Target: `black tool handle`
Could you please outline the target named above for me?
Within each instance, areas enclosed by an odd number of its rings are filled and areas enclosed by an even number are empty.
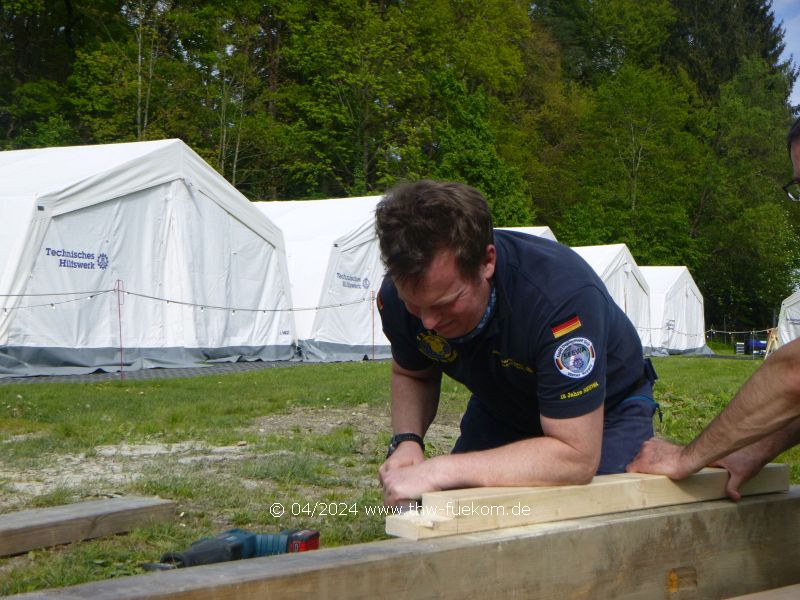
[[[179,568],[237,560],[242,558],[242,544],[237,542],[233,543],[221,539],[213,538],[197,542],[185,551],[177,553],[171,552],[165,554],[161,559],[161,563],[173,563]]]

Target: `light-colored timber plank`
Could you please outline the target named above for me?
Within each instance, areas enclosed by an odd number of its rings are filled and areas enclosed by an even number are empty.
[[[494,598],[556,600],[678,600],[722,598],[800,583],[800,487],[787,493],[753,496],[738,502],[710,501],[419,541],[397,539],[122,578],[17,596],[13,600],[262,600],[325,600],[390,598],[459,600]]]
[[[730,598],[727,600],[797,600],[800,596],[800,584],[796,585],[788,586],[783,587]]]
[[[585,517],[589,516],[724,498],[728,475],[725,470],[708,468],[682,481],[674,481],[664,476],[643,474],[626,474],[598,476],[588,485],[512,488],[476,488],[428,493],[423,495],[420,509],[399,515],[389,515],[386,520],[386,534],[417,540],[450,535]],[[786,464],[769,464],[760,473],[745,484],[740,491],[744,496],[787,491],[789,486],[789,470]]]
[[[134,528],[157,522],[164,522],[174,518],[175,505],[173,501],[156,498],[134,497],[115,498],[82,502],[68,505],[0,514],[0,557],[17,554],[36,549],[130,531]]]

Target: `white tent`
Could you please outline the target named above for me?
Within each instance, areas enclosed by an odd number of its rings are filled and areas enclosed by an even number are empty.
[[[650,337],[651,320],[650,315],[649,286],[629,250],[625,244],[612,244],[610,245],[584,246],[572,248],[588,263],[604,282],[612,298],[623,310],[637,329],[645,351],[649,352],[651,348]]]
[[[385,270],[380,259],[380,252],[374,224],[374,210],[381,196],[321,200],[258,202],[256,206],[282,229],[286,241],[287,257],[295,311],[297,342],[304,360],[317,361],[360,360],[364,357],[385,358],[391,356],[389,343],[382,331],[380,318],[375,308],[374,298],[381,285]]]
[[[665,354],[678,354],[702,352],[705,348],[705,329],[703,297],[687,268],[683,266],[653,266],[640,268],[650,288],[651,328],[650,345],[654,352]]]
[[[555,236],[550,227],[546,226],[532,226],[528,227],[501,227],[496,229],[512,231],[516,231],[539,237],[542,237],[553,241],[557,241]]]
[[[788,343],[800,337],[800,289],[782,302],[778,322],[778,344],[781,345]]]
[[[163,366],[183,366],[211,360],[289,359],[293,357],[291,299],[281,233],[247,199],[179,139],[147,142],[0,152],[0,203],[4,214],[0,230],[0,375],[71,373]]]

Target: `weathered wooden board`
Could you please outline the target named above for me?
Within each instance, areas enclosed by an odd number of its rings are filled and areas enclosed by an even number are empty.
[[[67,600],[306,600],[396,598],[410,599],[535,598],[544,600],[607,599],[677,600],[722,598],[800,583],[800,487],[787,493],[753,496],[736,503],[724,500],[688,504],[418,541],[399,539],[136,576],[17,596],[13,600],[40,600],[56,598]]]
[[[754,593],[741,596],[737,596],[734,598],[730,598],[727,600],[796,600],[800,599],[800,584]]]
[[[174,518],[175,502],[158,498],[130,497],[120,497],[108,499],[82,502],[69,505],[22,511],[0,515],[0,557],[17,554],[36,549],[130,531],[134,528],[155,522],[164,522]]]
[[[569,519],[634,510],[724,498],[728,473],[723,469],[706,469],[682,481],[676,482],[664,476],[641,474],[622,474],[597,476],[590,484],[571,486],[512,488],[475,488],[423,494],[421,509],[386,517],[386,533],[414,540]],[[750,495],[786,491],[789,486],[789,470],[786,464],[770,464],[741,488],[742,495]]]

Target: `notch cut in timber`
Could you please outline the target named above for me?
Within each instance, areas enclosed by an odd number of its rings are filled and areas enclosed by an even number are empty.
[[[571,519],[636,510],[726,498],[725,489],[729,474],[723,469],[707,468],[681,481],[673,481],[665,476],[633,473],[596,476],[590,484],[569,486],[473,488],[422,494],[422,505],[418,509],[386,517],[386,534],[415,540]],[[789,467],[782,464],[770,464],[740,488],[742,496],[789,491]]]
[[[137,527],[168,521],[174,519],[175,505],[173,501],[158,498],[136,497],[121,497],[90,501],[54,507],[21,511],[0,515],[0,557],[23,553],[35,549],[42,548],[131,531]]]

